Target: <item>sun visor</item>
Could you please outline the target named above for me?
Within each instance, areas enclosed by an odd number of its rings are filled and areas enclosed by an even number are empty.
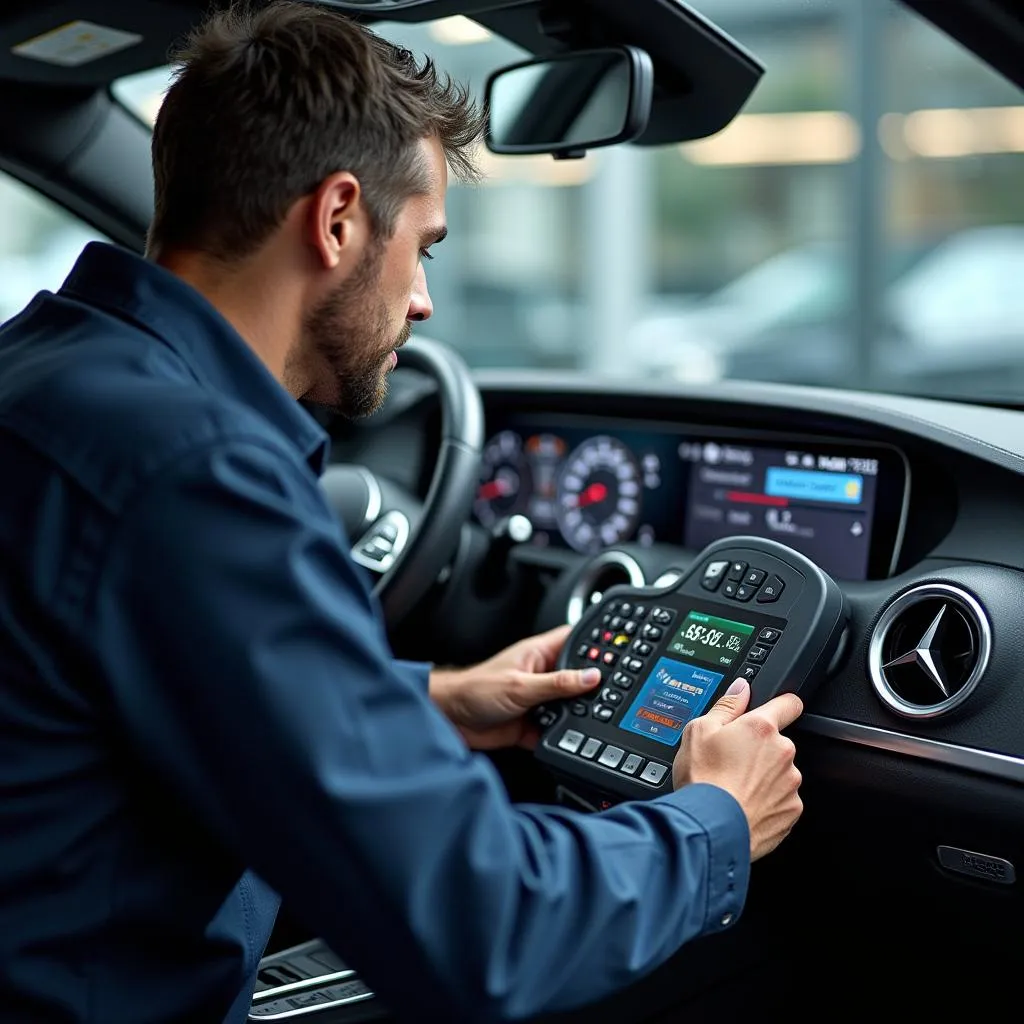
[[[5,2],[0,28],[0,79],[59,86],[96,87],[123,76],[166,63],[170,45],[187,33],[195,13],[178,3],[149,0],[60,0],[50,3],[25,3],[15,0],[9,5]]]

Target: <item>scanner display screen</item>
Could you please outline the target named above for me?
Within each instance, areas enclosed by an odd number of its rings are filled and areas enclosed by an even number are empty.
[[[677,744],[687,721],[705,711],[725,677],[725,671],[741,658],[755,630],[753,625],[690,610],[669,643],[664,656],[657,661],[621,720],[619,727],[670,746]]]

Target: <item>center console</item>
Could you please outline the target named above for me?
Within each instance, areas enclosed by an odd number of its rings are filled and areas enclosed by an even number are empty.
[[[752,708],[783,692],[807,692],[825,675],[842,647],[848,616],[843,596],[835,581],[804,555],[779,543],[756,537],[737,537],[713,543],[700,554],[689,573],[667,588],[614,586],[581,617],[564,649],[561,667],[599,667],[603,682],[586,697],[537,708],[535,719],[543,731],[535,755],[587,806],[605,806],[624,799],[645,799],[672,790],[671,766],[687,722],[706,712],[737,676],[750,681]]]

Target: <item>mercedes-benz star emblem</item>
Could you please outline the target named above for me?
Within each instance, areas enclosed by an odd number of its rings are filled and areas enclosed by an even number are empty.
[[[945,699],[951,695],[941,659],[941,652],[937,643],[937,636],[944,619],[948,606],[942,605],[924,634],[913,649],[891,660],[882,666],[885,671],[898,666],[915,665],[935,684]]]

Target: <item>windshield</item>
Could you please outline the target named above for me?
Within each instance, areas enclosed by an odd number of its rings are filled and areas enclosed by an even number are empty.
[[[841,3],[818,0],[697,0],[696,7],[760,57],[768,70],[743,113],[718,137],[654,150],[622,145],[574,161],[484,155],[485,184],[451,189],[448,206],[450,235],[427,270],[436,314],[422,333],[451,342],[475,366],[567,368],[646,378],[709,382],[739,378],[1024,401],[1024,99],[1021,92],[932,26],[896,4]],[[490,70],[523,57],[522,51],[459,16],[423,25],[380,24],[380,33],[434,59],[480,91]],[[119,98],[148,119],[155,113],[167,73],[160,71],[118,85]]]

